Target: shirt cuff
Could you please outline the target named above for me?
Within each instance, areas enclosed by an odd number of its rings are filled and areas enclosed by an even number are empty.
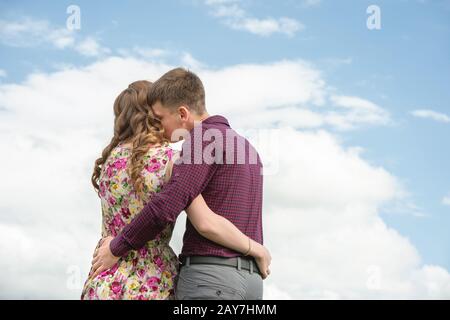
[[[114,238],[110,243],[110,250],[112,254],[116,257],[121,257],[125,256],[128,252],[129,251],[133,249],[125,239],[122,234],[120,234]]]

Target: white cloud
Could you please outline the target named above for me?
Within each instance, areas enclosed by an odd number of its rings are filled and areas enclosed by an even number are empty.
[[[303,29],[303,25],[297,21],[297,20],[285,17],[277,19],[269,18],[264,19],[250,18],[239,20],[228,23],[233,29],[249,31],[249,32],[263,36],[268,36],[274,33],[283,33],[289,36],[293,36],[299,30]]]
[[[0,78],[4,78],[7,77],[7,72],[5,70],[1,69],[0,70]]]
[[[207,0],[204,3],[212,9],[211,14],[221,20],[225,24],[235,30],[242,30],[262,36],[269,36],[275,33],[279,33],[284,34],[290,37],[294,36],[298,32],[304,29],[304,25],[302,23],[295,19],[287,17],[274,18],[270,17],[262,19],[250,16],[241,6],[239,1],[231,0],[233,1]]]
[[[190,69],[197,70],[205,67],[205,65],[193,57],[190,53],[186,52],[184,52],[181,57],[181,63],[183,66],[184,67]]]
[[[50,44],[59,49],[65,48],[74,44],[74,34],[66,28],[57,28],[51,27],[48,21],[44,20],[36,20],[29,18],[23,18],[16,21],[10,21],[0,20],[0,41],[6,45],[18,47],[31,47],[43,44]]]
[[[102,47],[96,40],[90,37],[89,37],[84,40],[75,46],[75,50],[82,54],[82,55],[89,56],[98,56],[103,54],[107,54],[111,51],[107,48]]]
[[[435,121],[441,122],[448,123],[450,122],[450,116],[446,115],[447,114],[437,112],[429,109],[418,109],[420,110],[415,110],[411,112],[412,115],[416,117],[423,118],[431,119]]]
[[[328,299],[375,298],[426,298],[450,296],[450,275],[445,269],[437,266],[422,266],[419,254],[412,244],[394,229],[388,227],[377,213],[381,206],[404,196],[403,188],[397,179],[383,168],[371,165],[361,157],[358,150],[344,148],[334,136],[325,131],[301,132],[286,128],[280,132],[278,142],[280,174],[267,176],[265,180],[265,221],[266,243],[272,251],[273,261],[272,274],[267,284],[273,284],[297,299],[320,298]],[[271,155],[262,153],[263,160]],[[295,271],[290,274],[288,265]]]
[[[449,206],[450,206],[450,194],[446,196],[442,199],[442,204]]]
[[[165,56],[169,54],[170,53],[166,50],[161,49],[157,48],[147,48],[138,46],[134,46],[136,47],[133,47],[132,52],[137,54],[140,57],[148,59],[160,58]],[[126,50],[123,52],[127,52]]]
[[[215,10],[211,13],[216,17],[223,18],[231,17],[229,18],[245,18],[246,14],[246,12],[238,5],[234,3],[227,5],[222,4],[224,3],[212,3],[209,1],[207,1],[206,4],[212,6],[216,6]]]
[[[351,129],[355,126],[364,124],[383,125],[391,123],[390,117],[388,112],[372,102],[358,97],[346,96],[331,96],[331,100],[335,106],[346,109],[348,112],[341,114],[333,112],[329,113],[327,116],[328,121],[342,130]]]
[[[272,128],[271,118],[282,108],[289,108],[291,113],[277,117],[284,122],[275,146],[263,147],[256,136],[250,132],[251,138],[260,150],[264,161],[278,156],[279,170],[265,177],[264,223],[265,240],[273,255],[272,275],[265,283],[265,297],[278,299],[305,298],[450,298],[450,276],[446,270],[438,266],[424,266],[418,252],[408,240],[383,222],[378,212],[381,206],[392,201],[400,201],[405,193],[397,178],[383,168],[368,163],[362,156],[362,147],[343,147],[338,136],[328,130],[326,113],[335,108],[348,112],[366,112],[379,114],[379,107],[362,98],[331,94],[319,71],[304,61],[282,61],[265,65],[240,65],[214,70],[203,67],[197,71],[206,84],[208,111],[226,115],[235,128]],[[82,283],[87,275],[93,249],[100,234],[101,215],[99,202],[89,182],[93,163],[112,133],[112,106],[115,96],[131,82],[140,79],[155,80],[173,66],[158,62],[150,63],[138,58],[108,57],[83,67],[63,69],[57,72],[32,74],[22,83],[0,84],[0,108],[4,109],[0,118],[1,148],[8,151],[9,156],[0,158],[5,183],[1,184],[0,235],[1,252],[9,258],[0,260],[2,291],[1,298],[79,298]],[[179,253],[185,216],[177,224],[172,243]],[[301,131],[292,128],[297,121],[309,129]],[[367,119],[355,117],[357,123],[367,124]],[[257,117],[261,118],[255,122],[249,120]]]
[[[51,25],[47,20],[37,20],[26,17],[15,21],[8,21],[0,20],[0,42],[4,45],[16,47],[33,47],[43,45],[51,45],[57,49],[73,49],[83,55],[92,57],[107,53],[109,53],[109,49],[101,46],[98,41],[91,37],[87,37],[80,40],[76,33],[66,28],[58,28]]]
[[[227,110],[238,115],[236,125],[244,127],[266,126],[275,125],[292,126],[296,128],[308,128],[329,127],[339,130],[352,130],[362,126],[391,124],[391,120],[388,112],[374,103],[358,97],[339,95],[323,81],[321,72],[309,63],[301,60],[294,61],[282,61],[270,64],[260,65],[240,65],[224,68],[220,70],[201,72],[206,87],[208,104],[213,111]],[[238,99],[227,99],[231,91]],[[251,83],[251,86],[236,85],[236,83]],[[244,115],[253,112],[251,121]],[[208,86],[211,81],[215,86]]]

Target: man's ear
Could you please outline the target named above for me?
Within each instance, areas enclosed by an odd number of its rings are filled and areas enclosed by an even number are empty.
[[[178,109],[178,113],[182,122],[187,122],[190,117],[190,111],[188,107],[184,105],[181,105]]]

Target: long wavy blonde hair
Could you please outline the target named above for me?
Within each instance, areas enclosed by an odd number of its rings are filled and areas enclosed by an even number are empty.
[[[155,118],[151,108],[147,103],[147,96],[152,84],[148,81],[142,80],[131,83],[128,88],[122,91],[115,100],[113,109],[115,117],[114,122],[114,134],[109,144],[103,150],[100,158],[95,161],[94,169],[92,174],[91,181],[99,197],[99,179],[102,167],[113,149],[121,143],[132,143],[132,150],[130,160],[127,168],[132,184],[137,195],[141,197],[144,185],[142,173],[144,166],[143,158],[152,145],[163,145],[168,143],[168,140],[163,137],[163,129],[159,121]]]

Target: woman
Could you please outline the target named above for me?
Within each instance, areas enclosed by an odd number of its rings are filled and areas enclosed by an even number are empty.
[[[162,128],[154,116],[146,101],[147,94],[151,87],[151,83],[147,81],[135,81],[117,97],[114,104],[114,135],[109,145],[104,149],[100,158],[96,160],[91,182],[100,197],[103,215],[102,228],[102,237],[115,236],[139,213],[154,192],[159,192],[170,176],[175,154],[164,137]],[[141,250],[133,250],[119,260],[113,267],[86,281],[80,299],[174,299],[175,280],[178,273],[178,259],[169,245],[174,225],[170,223],[156,239],[149,241]],[[225,218],[212,212],[200,194],[186,210],[189,219],[199,233],[210,240],[242,253],[247,252],[249,239]],[[254,256],[259,266],[270,263],[270,255],[264,247],[251,239],[252,249],[249,254]],[[214,232],[204,232],[202,226],[206,222],[213,227]]]

